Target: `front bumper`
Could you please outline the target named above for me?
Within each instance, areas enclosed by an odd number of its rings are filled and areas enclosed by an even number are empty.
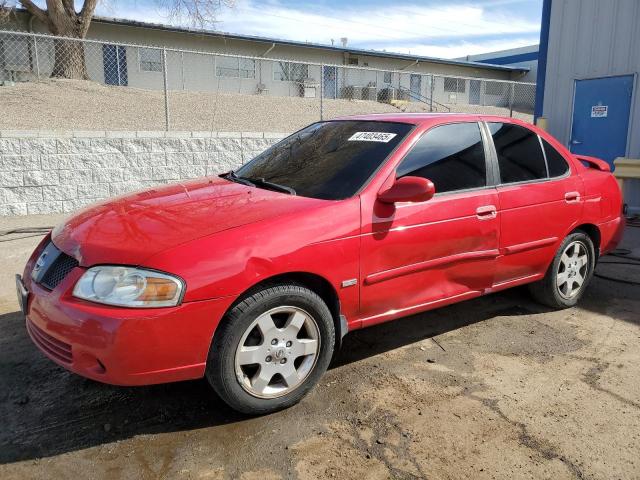
[[[75,373],[101,382],[118,385],[145,385],[193,379],[203,377],[207,358],[213,334],[220,320],[233,299],[229,297],[181,304],[175,307],[148,309],[138,309],[106,306],[77,299],[71,295],[73,287],[83,272],[83,268],[75,267],[57,287],[50,291],[33,282],[27,274],[22,281],[28,293],[23,299],[27,330],[32,340],[45,355],[56,363]]]

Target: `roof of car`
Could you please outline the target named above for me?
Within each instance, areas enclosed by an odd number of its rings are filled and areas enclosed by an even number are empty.
[[[392,122],[407,123],[417,125],[425,123],[432,123],[435,121],[448,121],[454,119],[460,121],[500,121],[512,123],[522,123],[512,118],[501,116],[480,114],[464,113],[382,113],[380,114],[369,114],[349,116],[336,118],[335,120],[361,120],[387,122]]]

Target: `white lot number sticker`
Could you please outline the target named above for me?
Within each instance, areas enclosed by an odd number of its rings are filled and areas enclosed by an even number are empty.
[[[608,106],[604,105],[595,105],[597,106],[592,106],[591,111],[591,117],[594,118],[600,118],[607,117],[608,115]]]
[[[355,141],[378,142],[387,143],[394,138],[397,134],[393,133],[377,132],[355,132],[347,141]]]

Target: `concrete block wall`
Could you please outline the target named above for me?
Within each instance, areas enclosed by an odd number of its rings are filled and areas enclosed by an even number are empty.
[[[72,132],[22,131],[0,131],[0,216],[70,212],[102,199],[160,184],[221,173],[237,167],[287,135],[282,133],[246,132],[112,132],[108,131]]]

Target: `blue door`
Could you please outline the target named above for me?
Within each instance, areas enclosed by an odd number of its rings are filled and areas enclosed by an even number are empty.
[[[617,157],[626,155],[627,138],[634,78],[632,75],[610,77],[581,80],[576,80],[575,87],[574,108],[570,149],[573,153],[598,157],[607,161],[613,168],[613,162]]]
[[[127,74],[126,51],[125,47],[107,44],[103,45],[103,63],[105,83],[111,85],[127,86],[128,82]]]
[[[336,67],[332,66],[323,66],[323,97],[328,98],[335,99],[337,95],[337,71]]]

